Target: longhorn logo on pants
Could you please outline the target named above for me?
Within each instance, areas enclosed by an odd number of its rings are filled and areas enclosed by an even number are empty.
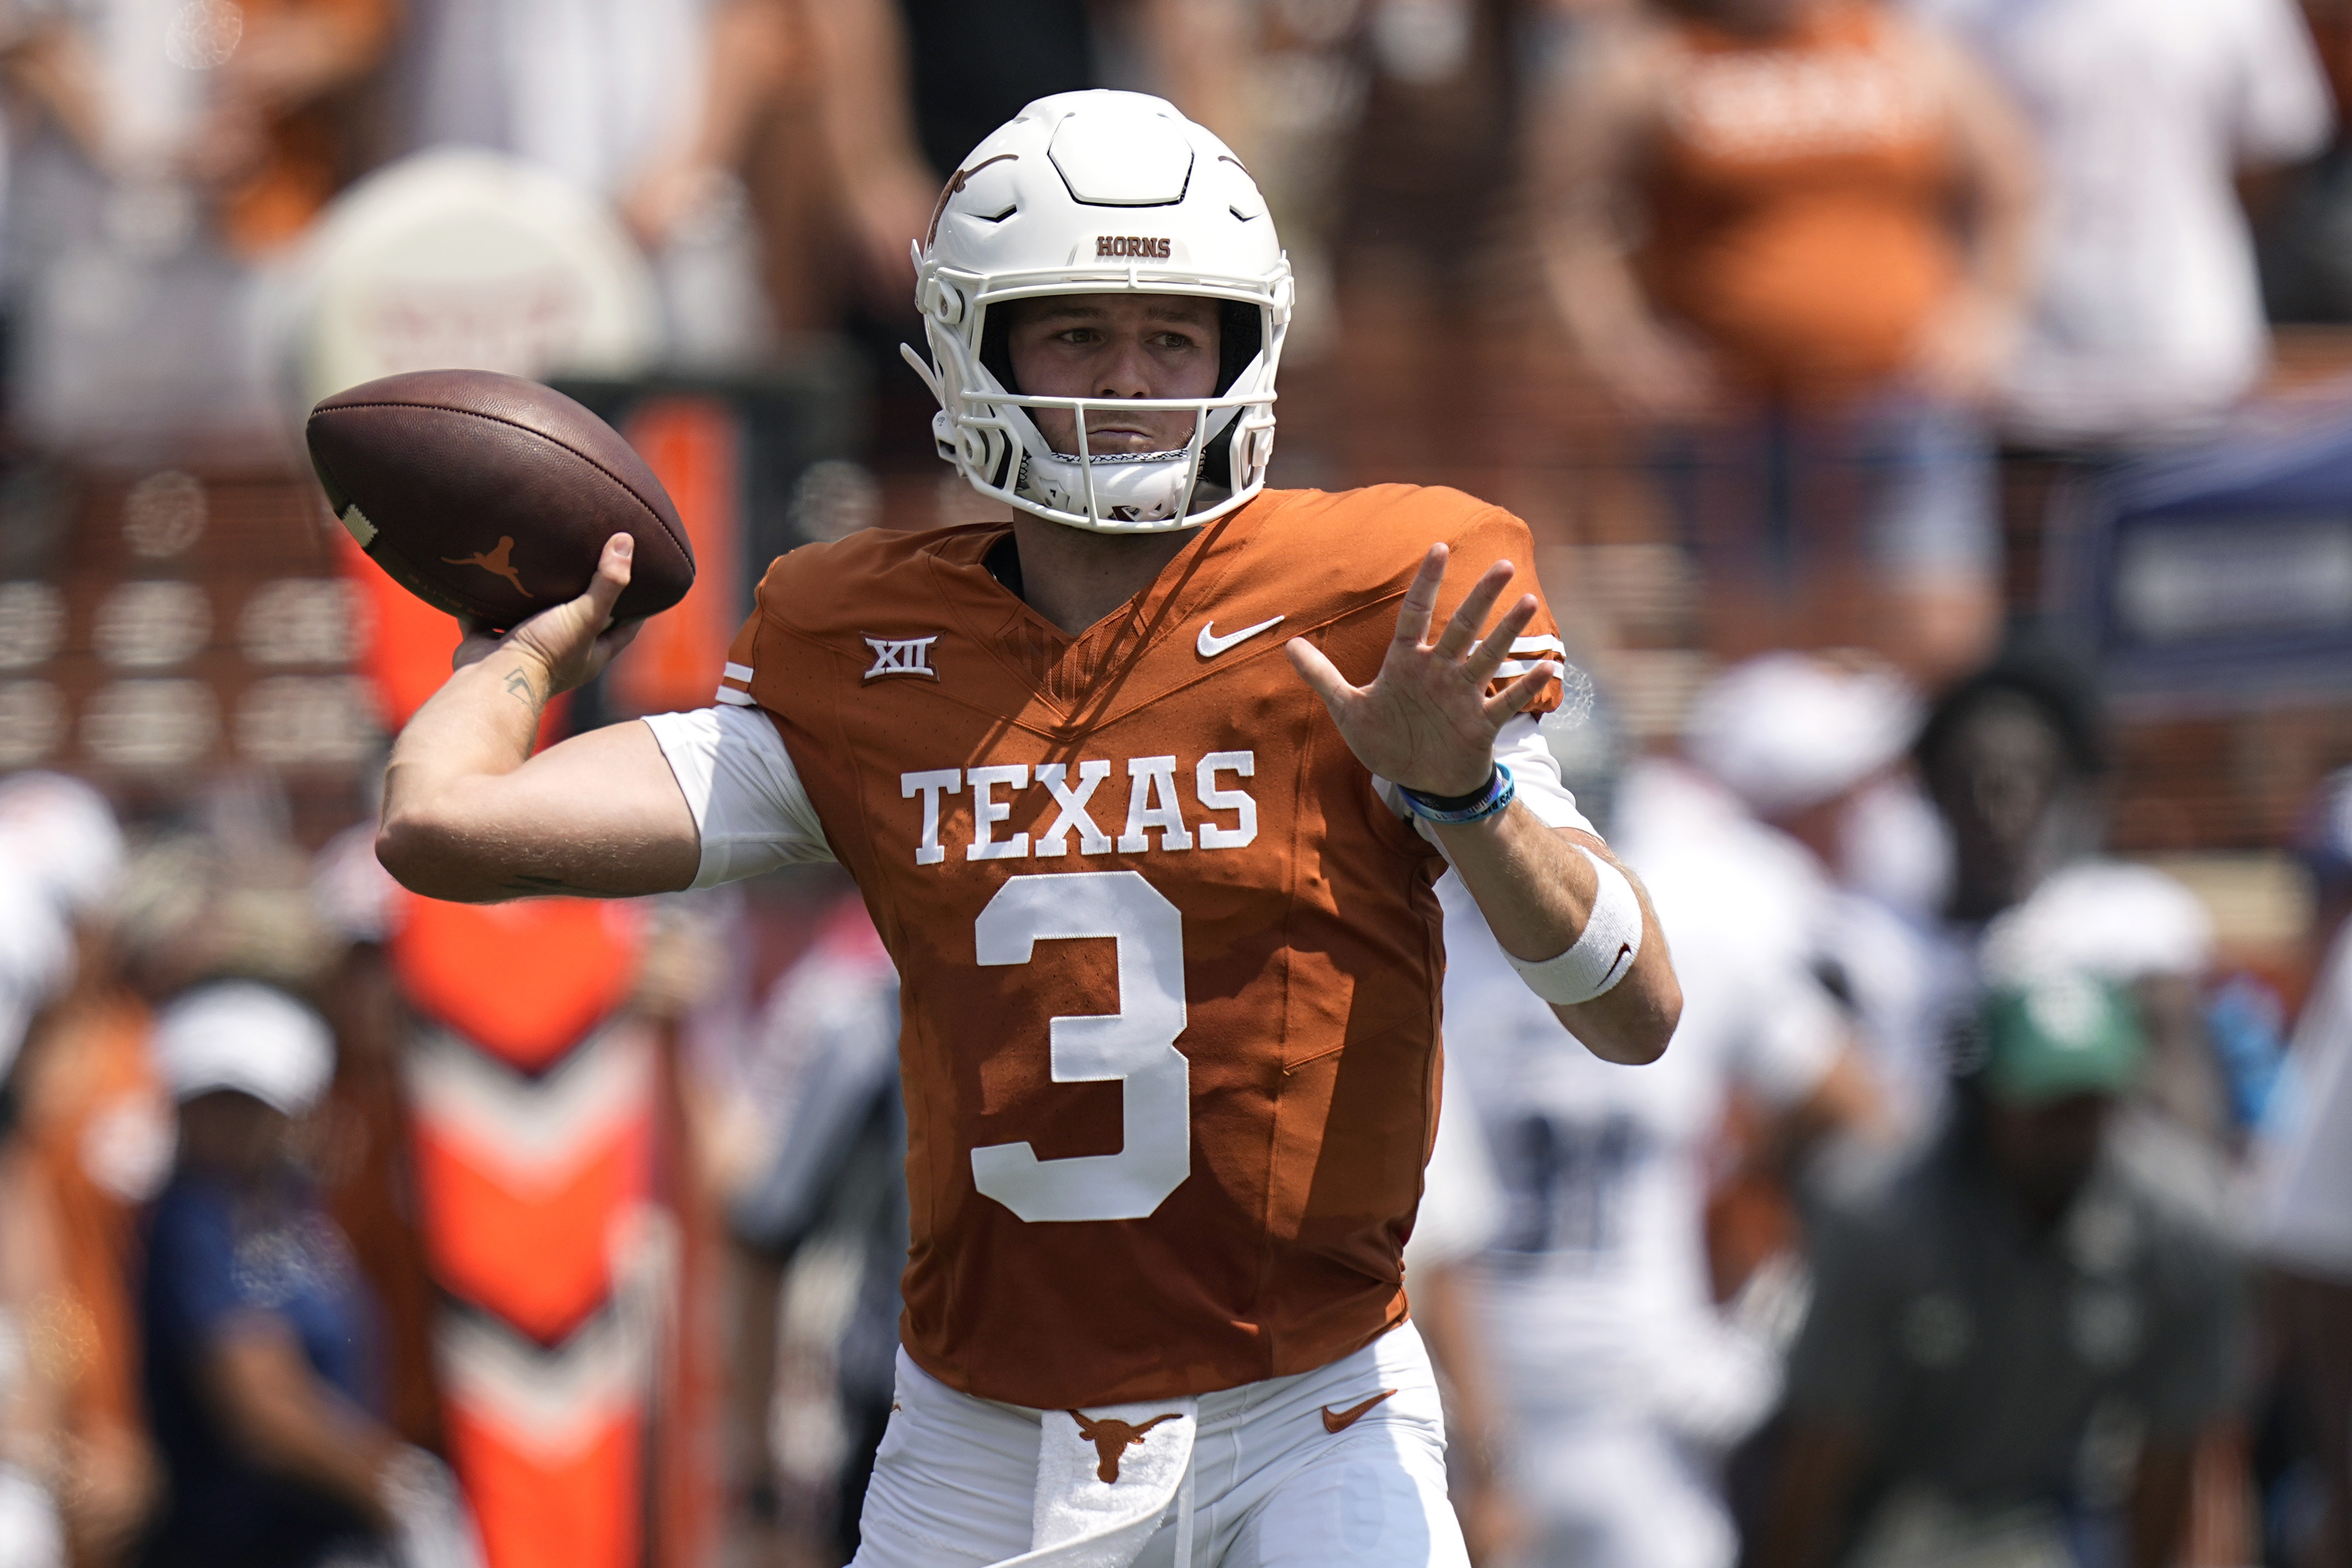
[[[1142,1445],[1146,1435],[1156,1426],[1178,1416],[1178,1412],[1157,1416],[1139,1426],[1117,1419],[1092,1420],[1075,1408],[1067,1411],[1077,1424],[1082,1437],[1095,1445],[1099,1459],[1097,1477],[1106,1483],[1117,1482],[1120,1458],[1126,1447]]]

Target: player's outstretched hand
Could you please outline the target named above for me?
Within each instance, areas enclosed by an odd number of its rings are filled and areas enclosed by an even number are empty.
[[[466,635],[453,658],[453,671],[478,661],[501,647],[509,647],[537,666],[544,679],[541,700],[576,688],[593,679],[635,636],[645,622],[641,619],[613,625],[611,610],[630,580],[634,539],[624,531],[607,539],[588,587],[581,595],[526,619],[502,636],[470,622],[464,623]]]
[[[1534,595],[1523,595],[1488,631],[1486,620],[1517,572],[1507,560],[1491,564],[1433,641],[1427,640],[1446,570],[1448,548],[1442,543],[1432,545],[1403,600],[1383,665],[1369,686],[1353,687],[1318,649],[1303,638],[1291,638],[1286,649],[1296,668],[1324,701],[1351,751],[1374,774],[1421,793],[1444,796],[1468,795],[1481,788],[1492,773],[1494,740],[1505,723],[1527,707],[1559,671],[1557,664],[1539,662],[1491,697],[1486,689],[1539,605]]]

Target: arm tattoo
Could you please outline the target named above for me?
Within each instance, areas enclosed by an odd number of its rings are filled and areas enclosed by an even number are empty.
[[[604,896],[592,889],[577,887],[558,878],[517,874],[502,885],[503,890],[522,895],[556,895],[564,894],[593,897]]]
[[[509,672],[504,682],[505,689],[518,700],[528,706],[536,707],[537,699],[529,677],[520,669]]]

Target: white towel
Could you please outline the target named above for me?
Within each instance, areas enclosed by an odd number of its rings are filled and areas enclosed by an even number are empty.
[[[1165,1516],[1190,1476],[1197,1419],[1197,1400],[1188,1397],[1073,1411],[1044,1412],[1034,1501],[1032,1550],[998,1566],[1010,1568],[1128,1568]],[[1190,1521],[1188,1506],[1179,1509],[1180,1562],[1189,1545]]]
[[[58,1568],[68,1561],[63,1523],[50,1494],[22,1469],[11,1464],[0,1463],[0,1563],[14,1568]]]

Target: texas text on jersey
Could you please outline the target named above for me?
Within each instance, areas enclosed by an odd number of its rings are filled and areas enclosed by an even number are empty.
[[[1366,1344],[1405,1316],[1400,1258],[1434,1124],[1440,945],[1436,849],[1386,804],[1280,648],[1304,636],[1359,681],[1379,668],[1416,561],[1438,539],[1465,561],[1530,560],[1525,525],[1456,491],[1392,486],[1342,494],[1272,490],[1202,531],[1131,606],[1070,639],[997,582],[986,564],[1005,524],[902,535],[874,531],[795,552],[774,563],[732,651],[721,700],[762,709],[780,732],[834,855],[854,874],[902,976],[912,1236],[903,1338],[917,1363],[953,1388],[1045,1409],[1195,1394],[1320,1367]],[[1541,614],[1515,645],[1503,681],[1560,647]]]

